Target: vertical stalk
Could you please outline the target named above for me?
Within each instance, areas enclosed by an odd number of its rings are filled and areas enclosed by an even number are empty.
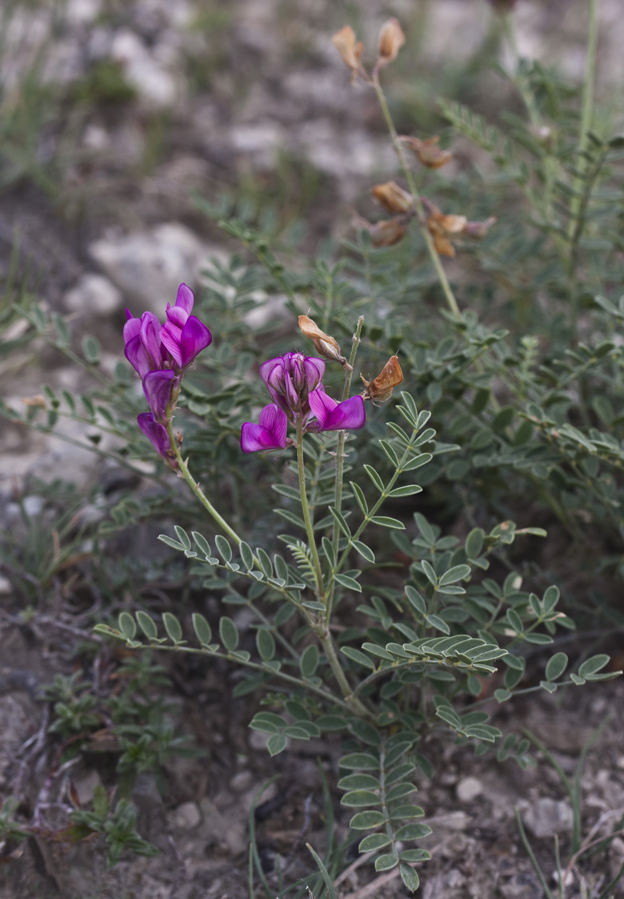
[[[312,558],[317,586],[317,597],[320,602],[325,602],[322,571],[307,499],[305,476],[305,468],[303,450],[303,427],[301,415],[298,413],[296,423],[297,457],[301,507]]]
[[[430,233],[427,227],[425,211],[411,171],[409,167],[395,128],[384,93],[379,81],[376,71],[371,82],[377,95],[391,138],[395,151],[411,192],[425,242],[440,283],[451,312],[456,321],[461,320],[461,314],[456,300]]]
[[[346,438],[346,430],[339,431],[337,444],[336,467],[334,501],[334,508],[340,513],[342,504],[344,460],[344,450]],[[342,402],[349,398],[354,363],[361,340],[361,333],[364,322],[364,316],[360,316],[357,323],[349,359],[350,369],[346,370],[342,398]],[[340,530],[336,522],[334,522],[332,534],[332,543],[335,557],[338,557],[340,534]],[[332,581],[332,586],[326,602],[327,606],[325,621],[328,625],[330,619],[335,582]]]
[[[172,416],[168,413],[167,418],[167,429],[170,441],[171,448],[174,450],[179,469],[179,474],[186,482],[194,494],[201,504],[209,513],[223,531],[239,546],[242,541],[240,537],[218,512],[206,497],[198,483],[194,479],[189,469],[180,452],[173,430]]]

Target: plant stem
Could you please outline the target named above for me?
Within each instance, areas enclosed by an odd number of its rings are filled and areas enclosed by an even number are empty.
[[[298,415],[296,423],[297,457],[301,507],[314,568],[317,588],[316,590],[318,601],[324,603],[325,595],[322,571],[307,499],[305,476],[305,468],[303,450],[303,425],[301,415]]]
[[[337,444],[334,507],[340,513],[342,504],[344,459],[344,450],[346,438],[346,431],[342,429],[339,433]],[[356,330],[353,336],[353,342],[349,360],[349,368],[345,373],[345,379],[342,396],[342,401],[348,400],[349,396],[353,372],[353,367],[361,339],[361,333],[364,321],[364,316],[360,316],[357,323]],[[336,559],[339,551],[340,531],[338,524],[334,522],[332,534],[332,545]],[[329,623],[331,612],[334,589],[333,583],[327,599],[326,624]]]
[[[425,243],[453,318],[457,321],[461,321],[461,313],[440,258],[426,223],[426,213],[395,128],[383,90],[378,79],[376,72],[371,81],[377,95],[391,138],[397,156],[412,195]]]
[[[172,417],[169,413],[167,416],[167,429],[170,441],[170,446],[174,450],[179,469],[179,474],[187,483],[191,490],[202,505],[209,513],[226,534],[238,545],[242,542],[241,538],[223,518],[204,494],[200,486],[195,480],[191,474],[189,469],[180,452],[173,430],[173,424]]]

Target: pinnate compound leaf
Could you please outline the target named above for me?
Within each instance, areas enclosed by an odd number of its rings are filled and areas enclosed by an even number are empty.
[[[364,465],[365,470],[379,491],[383,492],[385,488],[382,480],[376,470],[369,465]]]
[[[455,583],[469,576],[471,571],[470,566],[466,565],[457,565],[446,571],[439,579],[439,585],[444,586]]]
[[[191,550],[191,541],[186,532],[182,527],[176,525],[174,528],[179,541],[183,545],[185,550]]]
[[[352,543],[353,548],[367,561],[371,563],[371,564],[375,562],[375,556],[373,552],[367,545],[362,542],[358,540],[353,540]]]
[[[385,823],[384,815],[378,811],[371,810],[358,813],[350,820],[349,825],[351,829],[358,830],[366,830],[378,827]]]
[[[273,657],[275,653],[275,641],[270,631],[266,628],[259,628],[256,635],[256,642],[259,654],[263,661],[270,661]]]
[[[393,489],[388,495],[388,496],[393,498],[398,497],[403,497],[413,495],[422,492],[422,488],[418,485],[408,485]]]

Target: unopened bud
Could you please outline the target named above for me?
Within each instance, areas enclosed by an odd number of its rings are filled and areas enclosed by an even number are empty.
[[[395,18],[391,18],[385,22],[380,31],[379,38],[377,67],[380,68],[390,63],[395,60],[401,47],[405,44],[406,39],[398,20]]]
[[[352,27],[348,25],[332,36],[332,42],[340,54],[342,59],[351,71],[353,82],[361,71],[361,59],[364,48],[363,43],[357,41]]]
[[[371,191],[374,198],[388,211],[392,213],[406,213],[413,207],[413,200],[412,196],[393,181],[390,181],[385,183],[377,185]]]
[[[361,374],[361,378],[365,386],[362,396],[364,400],[370,399],[375,403],[383,403],[390,399],[394,388],[404,380],[398,357],[394,355],[388,361],[379,375],[369,382]]]
[[[453,156],[451,152],[441,149],[438,145],[439,141],[439,137],[435,136],[423,141],[417,138],[409,136],[402,136],[398,138],[403,144],[413,151],[421,164],[429,168],[436,169],[443,166],[452,160]]]
[[[331,336],[322,331],[310,317],[306,315],[300,315],[298,319],[298,323],[301,330],[304,335],[312,340],[317,351],[323,357],[332,361],[336,361],[348,371],[352,370],[346,358],[341,355],[340,351],[340,347],[335,339]]]

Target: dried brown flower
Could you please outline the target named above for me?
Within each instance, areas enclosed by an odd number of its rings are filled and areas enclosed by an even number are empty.
[[[37,408],[46,409],[47,407],[46,401],[43,395],[35,395],[35,396],[23,398],[22,401],[23,404],[29,407]]]
[[[467,222],[463,233],[467,236],[479,239],[483,238],[488,232],[491,227],[496,223],[497,219],[496,217],[490,217],[483,221],[469,221]]]
[[[361,71],[361,59],[364,48],[364,44],[356,40],[355,34],[351,26],[347,25],[333,35],[332,42],[351,71],[353,82]]]
[[[406,213],[413,207],[413,200],[412,196],[393,181],[390,181],[383,184],[376,185],[371,191],[374,198],[388,211],[392,213]]]
[[[361,374],[361,378],[365,386],[362,396],[364,400],[369,399],[376,403],[383,403],[390,399],[394,388],[404,380],[400,364],[397,356],[393,355],[386,364],[380,374],[369,383]]]
[[[451,152],[441,149],[438,145],[439,141],[439,137],[435,136],[423,141],[417,138],[409,136],[402,136],[398,139],[413,151],[421,164],[429,168],[436,169],[443,166],[452,160],[453,156]]]
[[[381,68],[395,60],[401,47],[405,44],[406,39],[398,20],[395,18],[390,18],[385,22],[380,31],[379,37],[378,50],[377,68]]]
[[[341,355],[340,347],[335,339],[321,330],[311,318],[307,315],[300,315],[298,319],[299,326],[303,334],[311,339],[314,344],[316,351],[323,357],[332,361],[336,361],[343,366],[346,370],[351,371],[352,369],[346,358]]]
[[[457,215],[444,215],[439,208],[425,197],[421,198],[427,214],[427,227],[433,239],[435,248],[439,254],[451,258],[455,257],[455,250],[448,236],[463,233],[468,221],[465,216]]]

